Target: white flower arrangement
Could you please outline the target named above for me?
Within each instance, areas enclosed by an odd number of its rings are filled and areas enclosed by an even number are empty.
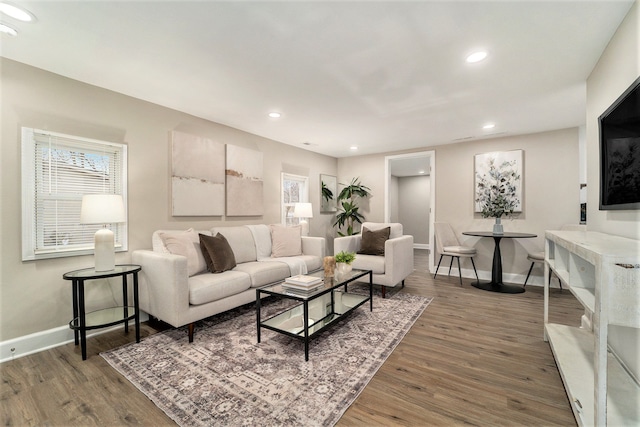
[[[485,218],[489,217],[500,218],[504,215],[512,215],[515,209],[520,203],[517,193],[517,184],[521,178],[515,167],[517,161],[504,161],[497,166],[494,158],[489,158],[487,162],[488,166],[488,171],[483,175],[476,173],[477,181],[476,196],[475,201],[480,207],[482,216]]]

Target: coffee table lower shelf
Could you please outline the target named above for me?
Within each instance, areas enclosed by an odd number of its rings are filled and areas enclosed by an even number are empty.
[[[261,343],[261,329],[265,328],[303,341],[305,349],[305,361],[309,361],[309,343],[311,339],[325,329],[343,319],[350,313],[368,301],[370,305],[370,312],[373,308],[372,301],[372,285],[370,279],[368,295],[355,294],[346,292],[346,283],[339,283],[332,287],[330,286],[309,297],[302,297],[281,292],[278,287],[269,287],[256,290],[257,342]],[[261,293],[299,301],[299,304],[264,320],[261,319]],[[344,285],[345,291],[337,290]],[[367,271],[359,277],[371,273]]]

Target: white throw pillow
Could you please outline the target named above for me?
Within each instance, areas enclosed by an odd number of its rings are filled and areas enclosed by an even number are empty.
[[[272,257],[278,257],[297,256],[302,254],[301,231],[301,227],[299,226],[286,227],[278,224],[270,225],[272,242]]]
[[[185,256],[187,260],[188,275],[192,276],[206,270],[207,268],[206,262],[201,249],[199,235],[191,228],[185,231],[167,232],[158,233],[168,251],[172,254]]]

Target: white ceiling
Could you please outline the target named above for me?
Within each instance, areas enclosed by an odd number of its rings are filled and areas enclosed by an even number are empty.
[[[410,149],[498,135],[512,135],[578,126],[585,123],[585,81],[634,0],[578,1],[378,1],[374,2],[238,1],[11,1],[36,15],[36,23],[20,23],[4,16],[1,20],[19,30],[18,37],[0,36],[2,56],[78,80],[208,119],[291,145],[337,157]],[[479,48],[488,49],[489,57],[479,64],[466,64],[465,55]],[[482,125],[489,121],[497,123],[492,131],[482,131]],[[266,114],[274,110],[282,113],[281,119],[270,119]],[[351,144],[360,147],[356,153],[349,150]]]

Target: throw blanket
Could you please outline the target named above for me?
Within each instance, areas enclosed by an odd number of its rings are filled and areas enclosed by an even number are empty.
[[[253,236],[256,245],[257,255],[257,261],[262,262],[268,261],[272,262],[275,261],[282,262],[288,265],[292,276],[304,274],[308,273],[306,263],[298,257],[281,257],[275,258],[271,257],[271,234],[268,226],[261,224],[259,225],[246,225],[250,230]]]

